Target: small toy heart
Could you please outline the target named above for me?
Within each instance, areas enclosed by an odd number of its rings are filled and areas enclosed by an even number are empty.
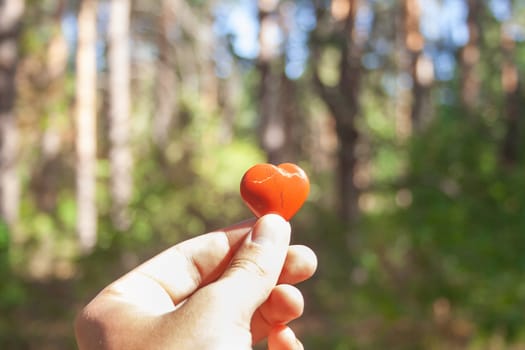
[[[310,185],[309,180],[306,174],[301,168],[294,164],[290,163],[284,163],[277,166],[270,164],[258,164],[248,169],[241,180],[240,189],[241,195],[245,203],[257,217],[272,213],[281,215],[285,220],[290,220],[301,207],[307,198],[309,193]]]

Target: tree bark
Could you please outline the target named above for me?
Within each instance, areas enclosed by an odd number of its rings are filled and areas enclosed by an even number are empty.
[[[280,81],[279,107],[285,139],[282,149],[280,153],[281,157],[278,161],[280,163],[288,161],[296,161],[300,146],[299,142],[302,133],[301,126],[298,122],[300,111],[298,103],[297,88],[296,81],[290,79],[282,69]]]
[[[276,164],[283,162],[282,150],[286,142],[286,138],[282,116],[279,103],[279,97],[281,86],[280,75],[277,71],[277,48],[272,35],[274,26],[278,25],[275,19],[278,1],[270,0],[259,0],[259,54],[257,67],[259,72],[259,89],[258,94],[260,131],[259,129],[260,144],[267,155],[268,162]]]
[[[480,51],[479,46],[481,30],[480,32],[479,18],[481,9],[481,1],[477,0],[466,0],[468,9],[467,23],[469,35],[468,41],[462,49],[460,53],[461,81],[461,96],[462,102],[466,109],[471,112],[475,109],[478,104],[479,100],[480,82],[476,71],[480,57]]]
[[[153,122],[153,142],[162,150],[167,144],[169,137],[169,132],[174,122],[174,118],[177,108],[177,80],[175,72],[175,48],[169,38],[169,34],[176,20],[175,15],[174,2],[169,0],[163,0],[160,13],[158,41],[159,56],[157,64],[157,72],[155,88],[155,108]]]
[[[425,56],[423,51],[425,43],[424,38],[420,31],[420,19],[421,15],[420,4],[418,0],[404,0],[404,21],[405,47],[408,52],[410,65],[410,73],[412,80],[410,118],[411,130],[415,132],[422,130],[425,119],[429,117],[424,114],[429,111],[424,107],[429,103],[429,98],[430,86],[433,82],[434,77],[432,60]]]
[[[77,231],[81,250],[85,253],[90,252],[96,244],[97,238],[96,176],[96,118],[97,114],[96,101],[96,80],[97,76],[96,63],[96,18],[97,4],[96,0],[81,0],[78,18],[78,42],[76,62],[76,124],[77,180],[76,184],[77,196]]]
[[[515,62],[515,48],[516,44],[513,38],[511,37],[502,29],[501,47],[503,56],[501,71],[501,80],[504,96],[504,108],[503,112],[505,127],[505,132],[501,152],[501,159],[503,164],[508,167],[515,165],[519,159],[520,141],[521,130],[520,119],[522,116],[521,110],[524,104],[525,100],[522,93],[522,85],[517,66]]]
[[[412,135],[413,129],[411,112],[412,104],[412,95],[410,89],[399,80],[396,87],[395,106],[395,120],[396,136],[400,142],[404,142]],[[397,5],[396,19],[394,27],[395,33],[395,46],[399,48],[396,52],[396,64],[400,74],[409,74],[411,70],[411,58],[406,43],[408,38],[407,33],[407,27],[410,22],[407,18],[407,8],[410,0],[404,0]]]
[[[358,204],[360,190],[356,185],[354,179],[358,162],[356,151],[359,135],[356,124],[356,119],[359,112],[359,96],[362,71],[361,63],[362,49],[362,42],[358,40],[355,34],[355,21],[359,4],[359,0],[348,0],[348,6],[344,7],[344,13],[339,13],[333,18],[341,18],[342,26],[333,34],[337,37],[342,39],[341,52],[341,61],[339,69],[339,78],[337,86],[327,86],[321,79],[316,67],[314,67],[314,82],[323,100],[334,118],[338,142],[338,177],[337,181],[339,193],[339,216],[346,222],[352,223],[358,219],[360,210]]]
[[[7,224],[11,225],[15,223],[18,217],[18,211],[20,198],[19,179],[17,172],[18,150],[18,130],[14,108],[16,97],[15,77],[18,61],[18,38],[20,31],[20,20],[23,13],[25,4],[23,0],[4,0],[0,5],[0,214]]]
[[[228,143],[232,140],[234,133],[234,121],[235,109],[233,106],[233,97],[231,84],[229,79],[219,79],[218,84],[218,90],[217,103],[221,114],[220,139],[221,143]]]
[[[109,132],[110,148],[109,152],[111,175],[110,181],[111,185],[112,211],[112,218],[113,224],[117,229],[122,231],[129,228],[130,222],[128,207],[131,199],[133,186],[132,171],[132,153],[130,147],[130,64],[129,39],[130,0],[111,0],[111,14],[109,26],[109,90],[110,100],[109,105],[110,128]]]

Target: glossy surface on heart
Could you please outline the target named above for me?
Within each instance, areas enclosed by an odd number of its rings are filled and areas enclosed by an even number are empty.
[[[270,164],[258,164],[250,168],[244,175],[241,181],[240,190],[242,198],[247,205],[257,217],[271,213],[278,214],[287,220],[291,219],[301,207],[307,198],[309,193],[310,187],[309,179],[304,171],[296,165],[291,163],[284,163],[277,166]]]

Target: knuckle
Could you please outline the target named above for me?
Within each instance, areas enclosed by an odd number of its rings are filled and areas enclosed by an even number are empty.
[[[232,271],[236,271],[236,270],[248,272],[249,273],[261,277],[265,277],[268,273],[267,269],[255,259],[250,258],[246,257],[236,257],[232,262],[230,267]]]

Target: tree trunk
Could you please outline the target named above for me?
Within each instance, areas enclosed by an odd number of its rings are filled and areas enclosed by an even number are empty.
[[[232,72],[230,77],[226,79],[218,79],[218,89],[217,104],[221,114],[220,139],[220,143],[230,143],[234,135],[234,127],[236,111],[236,101],[234,101],[237,95],[237,88],[238,81],[236,73]]]
[[[277,73],[276,59],[278,49],[272,35],[274,26],[278,25],[275,19],[275,14],[278,2],[270,0],[259,0],[259,55],[258,60],[259,82],[259,90],[258,99],[259,107],[260,129],[259,133],[261,145],[267,155],[268,162],[273,163],[280,163],[282,160],[282,150],[286,141],[286,137],[281,112],[279,108],[280,80],[280,74]]]
[[[408,52],[410,65],[409,69],[412,79],[412,101],[410,109],[410,118],[411,130],[416,132],[422,129],[425,119],[429,118],[428,114],[430,109],[425,108],[430,102],[430,87],[434,79],[434,67],[431,59],[424,55],[423,51],[425,43],[424,38],[420,31],[420,18],[421,14],[419,0],[405,0],[404,5],[404,22],[405,46]]]
[[[76,64],[76,116],[77,186],[77,229],[81,251],[86,253],[91,251],[96,244],[97,236],[96,178],[96,117],[97,113],[96,102],[96,79],[97,75],[96,64],[96,15],[97,5],[96,0],[81,0],[78,18],[78,42]]]
[[[285,140],[281,152],[281,159],[279,159],[279,163],[290,161],[296,161],[300,146],[298,140],[300,140],[302,132],[300,123],[298,121],[300,111],[299,111],[297,91],[297,84],[287,76],[283,69],[281,72],[281,78],[279,100],[279,112],[281,117]]]
[[[362,71],[361,64],[362,48],[363,42],[357,39],[355,32],[355,21],[359,4],[359,0],[349,0],[348,6],[344,7],[344,13],[339,13],[333,18],[340,18],[342,22],[341,30],[333,34],[343,39],[343,44],[341,48],[341,61],[339,71],[339,80],[337,86],[329,86],[323,83],[318,71],[314,68],[314,82],[323,100],[334,118],[338,140],[338,169],[339,215],[343,221],[354,223],[359,218],[359,208],[358,203],[360,192],[354,180],[358,162],[356,148],[359,136],[355,121],[359,112],[359,96]]]
[[[132,194],[133,183],[132,176],[132,153],[130,147],[130,72],[129,35],[130,0],[111,0],[111,14],[109,26],[109,90],[110,100],[109,104],[110,120],[109,127],[110,151],[109,155],[111,172],[112,221],[114,226],[121,231],[128,229],[130,224],[128,209]]]
[[[467,24],[469,33],[469,38],[466,44],[462,49],[460,53],[461,85],[461,95],[462,103],[469,112],[473,112],[479,101],[480,82],[476,70],[480,57],[480,51],[479,47],[480,37],[480,33],[479,19],[481,8],[481,1],[477,0],[464,0],[467,2],[468,10]]]
[[[522,86],[517,66],[515,62],[515,48],[516,44],[513,38],[511,37],[502,29],[501,47],[503,54],[503,58],[501,70],[501,80],[504,96],[504,108],[503,112],[506,132],[502,143],[501,157],[502,163],[506,166],[511,166],[515,165],[519,158],[520,140],[520,119],[522,116],[521,110],[525,101],[522,94]]]
[[[411,117],[413,128],[415,132],[421,131],[424,127],[433,117],[431,102],[431,90],[434,80],[434,68],[432,59],[424,54],[422,51],[414,57],[412,69],[413,84],[412,87],[412,99]]]
[[[56,212],[59,198],[60,187],[65,185],[60,175],[65,173],[67,159],[62,157],[64,138],[65,134],[63,126],[58,120],[62,117],[54,112],[43,118],[47,119],[39,141],[40,152],[37,163],[33,165],[29,190],[34,194],[35,202],[39,210],[51,214]],[[65,83],[69,54],[70,54],[65,36],[60,24],[65,8],[65,0],[58,0],[53,11],[53,34],[47,46],[45,54],[45,68],[41,70],[44,77],[39,78],[42,85],[39,89],[46,90],[44,106],[38,107],[42,110],[53,109],[63,101],[63,88]]]
[[[15,223],[18,217],[19,199],[20,201],[19,178],[17,172],[18,150],[18,131],[14,109],[16,96],[15,77],[18,61],[18,38],[20,30],[20,20],[24,10],[24,0],[4,0],[0,5],[0,197],[0,214],[7,224],[11,225]]]
[[[177,80],[175,72],[175,48],[169,37],[172,28],[176,20],[175,15],[174,2],[170,0],[163,0],[160,15],[158,41],[159,56],[157,64],[157,74],[155,88],[155,107],[153,123],[153,140],[159,149],[164,149],[167,144],[169,137],[169,132],[174,122],[174,118],[177,108]]]
[[[407,35],[409,23],[411,23],[408,19],[407,9],[409,5],[410,0],[405,0],[397,5],[396,19],[394,27],[395,35],[395,46],[400,49],[396,49],[396,61],[399,72],[398,74],[409,74],[411,70],[411,58],[407,47],[408,35]],[[396,136],[400,142],[404,142],[412,135],[413,129],[411,112],[412,98],[411,90],[399,80],[396,87],[395,106],[395,122]]]

